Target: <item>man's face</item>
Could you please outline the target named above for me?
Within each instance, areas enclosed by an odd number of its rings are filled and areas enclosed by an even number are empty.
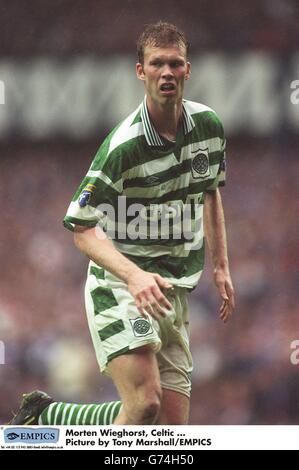
[[[145,85],[147,95],[155,104],[162,105],[176,103],[183,99],[184,81],[190,77],[190,64],[186,58],[186,51],[184,46],[172,45],[164,48],[150,46],[146,46],[144,52],[144,65],[137,63],[136,68],[137,77],[143,81]]]

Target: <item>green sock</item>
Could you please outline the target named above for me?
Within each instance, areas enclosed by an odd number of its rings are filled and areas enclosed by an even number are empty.
[[[110,402],[96,405],[94,404],[74,404],[59,402],[54,402],[44,409],[39,418],[39,424],[42,425],[107,425],[112,424],[119,413],[122,404],[119,400],[115,402]]]

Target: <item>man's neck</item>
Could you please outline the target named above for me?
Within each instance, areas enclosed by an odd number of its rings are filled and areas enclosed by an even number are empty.
[[[151,100],[147,96],[147,105],[150,116],[156,130],[161,136],[171,141],[175,141],[182,114],[182,101],[178,103],[173,103],[167,106],[158,105]]]

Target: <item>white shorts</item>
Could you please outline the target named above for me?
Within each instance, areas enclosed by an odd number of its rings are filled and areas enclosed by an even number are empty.
[[[189,397],[191,390],[192,357],[189,348],[189,317],[187,299],[187,292],[185,288],[175,286],[173,291],[167,295],[172,307],[165,317],[157,321],[150,317],[146,319],[140,315],[135,305],[134,299],[128,290],[127,285],[110,273],[100,268],[94,263],[90,261],[85,291],[85,297],[87,317],[90,330],[98,362],[102,373],[107,373],[107,364],[114,358],[136,348],[146,345],[151,345],[156,354],[159,367],[161,384],[162,388],[176,391]]]

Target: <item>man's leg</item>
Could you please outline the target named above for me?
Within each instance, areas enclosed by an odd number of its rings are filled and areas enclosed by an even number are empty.
[[[163,393],[162,401],[159,416],[156,423],[163,425],[188,425],[191,387],[192,358],[189,347],[189,315],[187,299],[187,292],[185,288],[175,287],[173,292],[169,293],[169,299],[173,306],[173,310],[174,314],[163,320],[164,326],[162,331],[167,331],[165,343],[163,333],[162,336],[162,347],[156,355],[160,373],[160,381]]]
[[[119,413],[121,406],[121,402],[116,401],[114,402],[110,402],[98,404],[79,404],[60,402],[54,402],[44,409],[41,412],[38,419],[38,424],[43,425],[111,425]]]
[[[57,402],[53,403],[42,412],[39,420],[39,424],[75,424],[79,425],[98,424],[154,424],[159,413],[162,393],[161,391],[159,371],[155,354],[150,346],[146,346],[137,348],[128,353],[112,359],[108,366],[109,372],[118,390],[122,402],[113,402],[95,405],[80,405]]]
[[[60,402],[56,402],[48,395],[44,392],[37,390],[27,394],[24,394],[18,411],[8,424],[13,425],[65,425],[111,425],[119,413],[121,406],[120,401],[97,404],[79,404]]]
[[[161,406],[159,416],[156,424],[165,425],[187,425],[189,418],[189,398],[186,396],[178,392],[166,389],[163,389],[163,394]]]
[[[159,414],[162,394],[160,383],[160,375],[155,355],[150,346],[133,349],[130,353],[122,355],[113,359],[108,366],[109,372],[119,393],[123,405],[121,410],[114,423],[122,425],[129,424],[154,424]]]

